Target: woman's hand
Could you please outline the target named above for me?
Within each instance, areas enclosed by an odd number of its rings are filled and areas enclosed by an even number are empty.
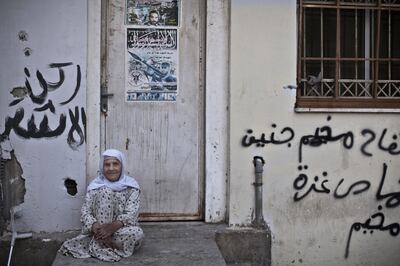
[[[92,230],[94,234],[95,239],[106,239],[112,236],[114,232],[115,232],[123,226],[122,222],[118,221],[113,221],[115,222],[104,224],[93,223]]]
[[[100,228],[100,224],[96,222],[94,223],[93,224],[91,228],[92,233],[95,235],[97,234]]]

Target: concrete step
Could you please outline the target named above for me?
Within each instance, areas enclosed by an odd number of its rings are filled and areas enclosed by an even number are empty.
[[[116,263],[107,263],[94,258],[84,259],[77,259],[57,253],[53,266],[78,266],[83,265],[87,266],[98,265],[151,265],[155,266],[162,265],[186,266],[191,265],[217,266],[226,264],[221,254],[215,241],[215,233],[226,228],[226,224],[208,224],[201,222],[156,222],[152,223],[141,223],[145,236],[144,241],[140,249],[129,258],[125,258]]]

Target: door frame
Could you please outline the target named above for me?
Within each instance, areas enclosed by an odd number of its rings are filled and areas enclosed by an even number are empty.
[[[229,34],[230,0],[206,0],[205,57],[206,61],[205,65],[204,104],[204,152],[204,196],[204,217],[206,222],[224,222],[228,217],[227,211],[229,175],[228,163],[229,157],[229,134],[228,130],[229,116],[229,48]],[[87,96],[86,169],[87,177],[87,184],[97,176],[101,150],[100,140],[101,126],[100,98],[102,57],[101,56],[101,42],[102,16],[101,1],[95,0],[87,0],[88,6],[88,25],[87,86],[86,90]]]

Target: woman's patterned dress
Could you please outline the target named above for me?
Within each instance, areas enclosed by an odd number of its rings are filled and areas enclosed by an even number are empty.
[[[71,255],[77,258],[85,258],[94,257],[104,261],[118,261],[123,257],[129,257],[139,247],[143,236],[143,232],[138,223],[138,216],[140,201],[140,190],[130,187],[120,191],[114,191],[104,186],[100,188],[88,191],[86,197],[84,204],[81,211],[81,221],[83,225],[81,234],[74,238],[64,242],[59,251],[66,255]],[[125,225],[113,234],[113,241],[119,249],[114,249],[102,247],[94,238],[91,229],[94,222],[100,223],[98,224],[110,223],[116,220],[120,221]]]

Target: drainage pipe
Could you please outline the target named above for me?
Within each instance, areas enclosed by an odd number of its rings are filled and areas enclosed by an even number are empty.
[[[255,169],[255,181],[253,184],[255,188],[255,217],[252,223],[253,226],[259,228],[265,228],[266,224],[263,217],[263,190],[262,186],[263,184],[262,180],[263,172],[263,167],[265,163],[265,160],[260,156],[256,156],[253,158],[253,162]]]

